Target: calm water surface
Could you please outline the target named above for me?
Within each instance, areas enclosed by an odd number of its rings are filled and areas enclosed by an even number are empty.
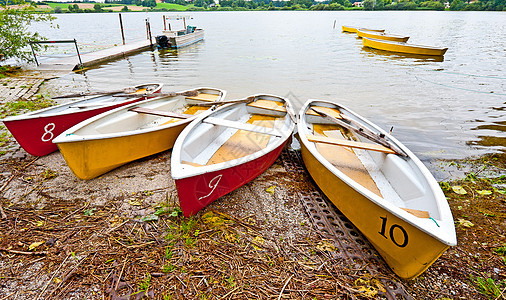
[[[165,84],[165,91],[179,90],[199,86],[211,86],[227,89],[230,99],[257,93],[270,93],[289,97],[298,109],[309,98],[332,100],[345,105],[386,129],[394,127],[393,134],[424,160],[463,158],[489,152],[506,152],[506,14],[501,12],[352,12],[195,12],[190,15],[194,18],[189,23],[205,29],[205,41],[177,51],[147,51],[88,70],[82,73],[69,75],[57,80],[56,86],[64,81],[70,90],[108,90],[145,82],[160,82]],[[117,14],[68,14],[57,16],[58,29],[39,24],[36,29],[50,39],[77,39],[82,51],[86,52],[122,43]],[[362,42],[353,34],[341,33],[340,25],[382,28],[391,33],[410,36],[410,43],[449,47],[443,61],[388,54],[362,48]],[[174,13],[127,13],[122,15],[126,40],[130,41],[146,38],[144,19],[149,18],[154,36],[163,30],[162,15],[178,15]],[[59,47],[46,53],[52,55],[72,52],[72,48]]]

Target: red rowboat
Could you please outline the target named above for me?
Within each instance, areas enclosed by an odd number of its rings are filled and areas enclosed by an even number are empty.
[[[185,216],[191,216],[218,198],[232,191],[254,179],[272,165],[291,136],[295,125],[294,113],[289,100],[281,97],[270,95],[258,94],[204,113],[185,128],[176,141],[173,150],[171,162],[171,175],[175,179],[181,210]]]
[[[16,116],[11,116],[2,120],[5,125],[20,145],[29,153],[36,156],[43,156],[58,150],[57,145],[51,142],[53,139],[66,130],[82,121],[99,114],[112,109],[148,98],[146,95],[160,92],[163,84],[145,84],[121,90],[114,94],[101,95],[64,104]],[[132,91],[128,94],[139,94],[139,98],[130,96],[120,97],[114,97],[124,93],[126,91]]]

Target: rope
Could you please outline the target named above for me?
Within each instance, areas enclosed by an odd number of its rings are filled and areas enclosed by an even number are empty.
[[[502,93],[498,93],[482,91],[471,89],[464,88],[448,85],[436,82],[435,82],[425,79],[420,78],[415,75],[413,76],[418,80],[427,82],[438,85],[443,86],[449,88],[457,89],[467,91],[480,93],[493,95],[500,96],[506,96],[506,94]]]

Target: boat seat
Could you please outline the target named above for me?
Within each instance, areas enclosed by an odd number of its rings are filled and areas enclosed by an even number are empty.
[[[174,118],[185,119],[192,117],[193,117],[193,115],[181,114],[165,111],[155,110],[147,108],[140,107],[130,108],[129,111],[146,114],[168,117]]]
[[[311,142],[328,144],[348,147],[374,151],[390,154],[396,154],[396,152],[391,149],[381,145],[368,143],[358,142],[350,140],[332,138],[324,136],[306,135],[307,139]]]
[[[200,93],[196,96],[194,96],[186,97],[186,99],[202,101],[207,102],[212,102],[216,101],[219,97],[220,96],[216,94]]]
[[[186,111],[184,111],[183,115],[196,115],[208,109],[209,109],[209,107],[196,105],[190,105]],[[179,122],[181,120],[178,118],[173,118],[159,125],[160,126],[166,125],[167,124]]]
[[[381,197],[383,197],[379,189],[369,173],[355,153],[352,148],[323,143],[315,143],[315,146],[318,152],[333,165],[350,178],[365,188]],[[313,124],[313,133],[318,136],[337,139],[346,139],[341,130],[340,126],[333,124]]]
[[[248,104],[247,105],[251,107],[259,108],[263,109],[272,110],[280,112],[287,112],[283,102],[276,101],[263,99],[257,99],[257,100]]]
[[[254,153],[263,149],[268,145],[271,138],[269,135],[243,130],[239,130],[227,140],[212,156],[207,162],[206,165],[210,165],[232,160],[240,158]],[[277,117],[254,114],[247,122],[247,124],[255,127],[261,127],[269,129],[273,128],[276,122]]]
[[[227,120],[219,118],[212,117],[208,117],[201,122],[221,126],[225,126],[231,128],[263,134],[276,136],[281,137],[283,136],[283,132],[275,129],[262,126],[255,125],[234,121]]]
[[[329,115],[335,118],[341,119],[341,115],[338,109],[334,108],[319,106],[312,106],[319,110],[320,110]],[[312,109],[308,109],[306,112],[307,115],[320,116],[322,116]]]
[[[419,218],[425,218],[429,219],[430,217],[429,212],[427,211],[418,210],[414,209],[402,208],[401,209]]]

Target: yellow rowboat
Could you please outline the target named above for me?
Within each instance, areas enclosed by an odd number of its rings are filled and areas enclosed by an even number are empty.
[[[58,146],[69,167],[76,176],[81,179],[92,179],[122,165],[137,159],[158,153],[172,148],[180,132],[201,112],[211,108],[208,104],[222,101],[227,93],[223,90],[212,88],[196,88],[198,89],[169,94],[169,96],[153,98],[104,113],[84,121],[67,130],[53,140]]]
[[[401,42],[406,42],[409,38],[408,36],[404,36],[389,34],[382,33],[380,32],[376,32],[366,31],[359,29],[357,32],[357,36],[360,38],[365,38],[363,37],[370,38],[375,38],[375,39],[392,41]]]
[[[363,38],[363,46],[386,51],[402,53],[419,55],[434,56],[443,56],[449,48],[443,48],[427,46],[395,42],[391,41],[387,41],[370,38]]]
[[[377,32],[383,32],[386,30],[382,29],[373,29],[361,28],[357,27],[345,26],[343,24],[342,29],[342,31],[345,32],[353,33],[357,33],[358,29],[363,30]]]
[[[323,192],[350,221],[355,225],[374,246],[393,271],[401,278],[412,279],[424,272],[446,249],[457,244],[453,218],[447,201],[437,182],[419,159],[408,149],[393,137],[375,125],[343,106],[326,101],[310,100],[304,104],[299,115],[298,129],[303,160],[309,173]]]

